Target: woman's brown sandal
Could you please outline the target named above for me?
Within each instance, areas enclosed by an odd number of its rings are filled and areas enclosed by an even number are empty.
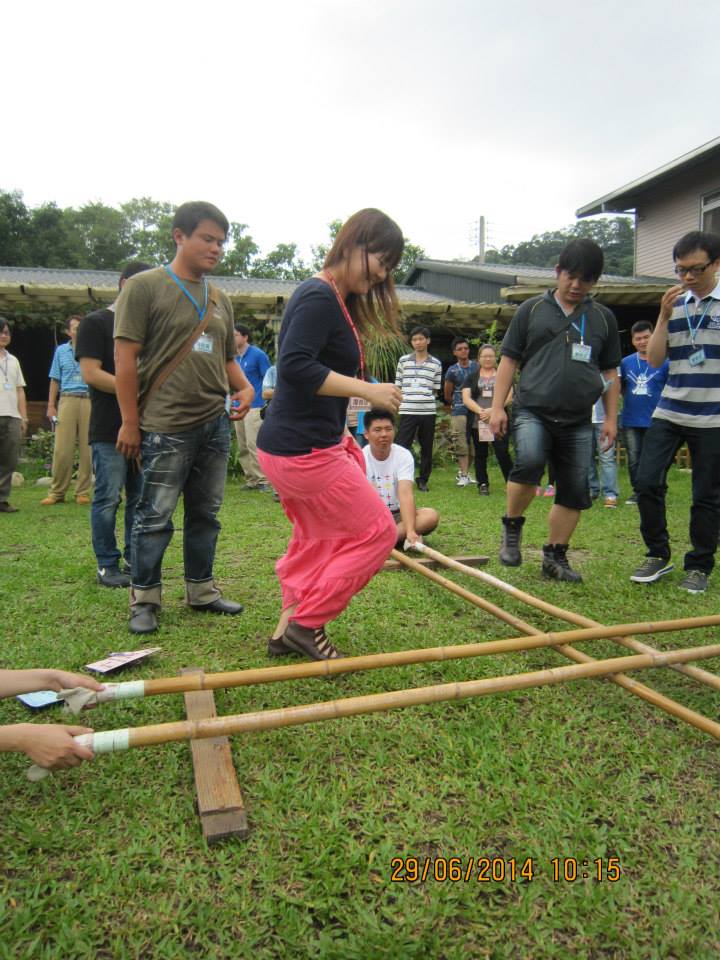
[[[324,627],[316,628],[304,627],[292,620],[288,625],[282,638],[284,646],[299,654],[318,661],[338,658],[345,655],[337,650],[327,637]]]

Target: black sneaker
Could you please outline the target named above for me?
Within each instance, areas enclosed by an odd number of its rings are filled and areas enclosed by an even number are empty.
[[[582,576],[571,568],[567,559],[568,544],[547,544],[543,548],[542,576],[546,578],[561,581],[578,583],[582,581]]]
[[[485,483],[478,484],[478,494],[482,496],[489,496],[489,485]]]
[[[667,559],[656,557],[646,557],[644,561],[641,565],[630,578],[632,582],[643,583],[649,583],[657,581],[659,578],[671,572],[674,568],[673,564]]]
[[[423,480],[417,480],[417,489],[422,492],[428,492],[429,488],[427,482]]]
[[[121,572],[118,567],[97,568],[97,580],[100,585],[111,588],[128,588],[131,584],[131,578],[127,573]]]
[[[505,516],[502,518],[503,528],[503,533],[500,547],[499,556],[500,562],[506,566],[519,566],[522,562],[521,549],[522,527],[525,521],[525,517],[511,518]]]
[[[637,505],[637,498],[636,494],[633,493],[631,496],[626,499],[625,504],[628,505]]]
[[[693,594],[700,594],[706,592],[708,583],[708,578],[707,574],[700,570],[696,569],[690,569],[685,572],[685,576],[679,585],[679,588]]]

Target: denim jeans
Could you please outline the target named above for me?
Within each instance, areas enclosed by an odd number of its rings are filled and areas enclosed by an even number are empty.
[[[124,525],[124,559],[131,565],[131,534],[135,510],[141,489],[141,476],[135,465],[119,453],[112,442],[93,442],[91,446],[93,469],[95,476],[95,488],[91,510],[91,530],[93,547],[99,569],[117,567],[121,558],[121,553],[117,545],[115,531],[117,511],[121,501],[122,490],[125,489],[126,499]]]
[[[588,486],[589,465],[592,446],[592,425],[589,421],[577,424],[560,424],[540,417],[531,411],[523,408],[515,410],[513,421],[515,448],[515,462],[508,479],[513,482],[537,486],[541,480],[546,466],[551,460],[556,488],[555,503],[568,509],[581,510],[589,508],[591,504]]]
[[[143,470],[142,488],[132,532],[132,582],[134,603],[161,603],[162,559],[174,531],[172,517],[181,493],[184,501],[183,548],[187,603],[201,605],[213,602],[221,595],[213,583],[213,565],[220,524],[217,517],[223,499],[230,440],[229,416],[224,412],[219,416],[189,431],[174,433],[143,432],[141,454]]]
[[[634,491],[636,491],[637,474],[645,438],[649,427],[625,427],[623,431],[628,463],[628,469],[631,485]]]
[[[637,493],[643,539],[647,548],[647,555],[667,559],[671,556],[665,506],[667,473],[677,451],[683,443],[687,441],[692,463],[692,498],[689,533],[692,549],[685,554],[684,569],[699,569],[708,575],[712,571],[720,526],[720,428],[696,428],[677,425],[666,420],[657,418],[652,423],[645,437],[637,477]]]
[[[593,426],[593,435],[592,454],[590,462],[589,485],[591,496],[595,497],[601,493],[604,497],[618,497],[616,449],[614,442],[608,450],[603,451],[601,447],[601,433],[603,425],[596,422]],[[599,461],[599,481],[595,455],[597,450]]]

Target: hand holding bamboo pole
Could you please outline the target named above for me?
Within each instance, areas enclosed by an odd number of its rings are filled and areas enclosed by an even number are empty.
[[[403,707],[447,701],[554,684],[593,677],[609,676],[621,672],[644,669],[720,656],[720,644],[703,647],[620,657],[512,675],[409,689],[237,715],[113,730],[80,736],[76,739],[97,754],[184,740],[201,739],[277,728],[383,711]],[[36,780],[46,776],[48,771],[35,767],[28,771],[29,779]]]

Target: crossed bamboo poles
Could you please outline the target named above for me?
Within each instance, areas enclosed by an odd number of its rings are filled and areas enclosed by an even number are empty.
[[[182,740],[201,739],[252,731],[272,729],[398,708],[488,695],[497,692],[544,686],[592,677],[606,677],[654,705],[720,740],[720,724],[625,676],[626,671],[664,666],[675,667],[718,690],[720,678],[687,663],[720,656],[720,644],[662,652],[632,639],[631,635],[673,631],[720,625],[720,615],[606,626],[541,600],[493,576],[455,561],[420,543],[418,549],[445,566],[473,576],[556,618],[582,625],[582,629],[544,633],[524,621],[418,563],[398,550],[391,553],[396,560],[525,633],[524,637],[455,646],[404,651],[292,665],[204,675],[198,674],[110,685],[92,698],[99,702],[130,698],[339,674],[413,663],[450,660],[550,646],[576,662],[572,665],[507,676],[394,691],[271,710],[192,721],[183,721],[81,735],[75,739],[101,753]],[[638,652],[634,655],[596,660],[568,645],[583,640],[609,638]],[[48,772],[34,766],[27,775],[37,780]]]

